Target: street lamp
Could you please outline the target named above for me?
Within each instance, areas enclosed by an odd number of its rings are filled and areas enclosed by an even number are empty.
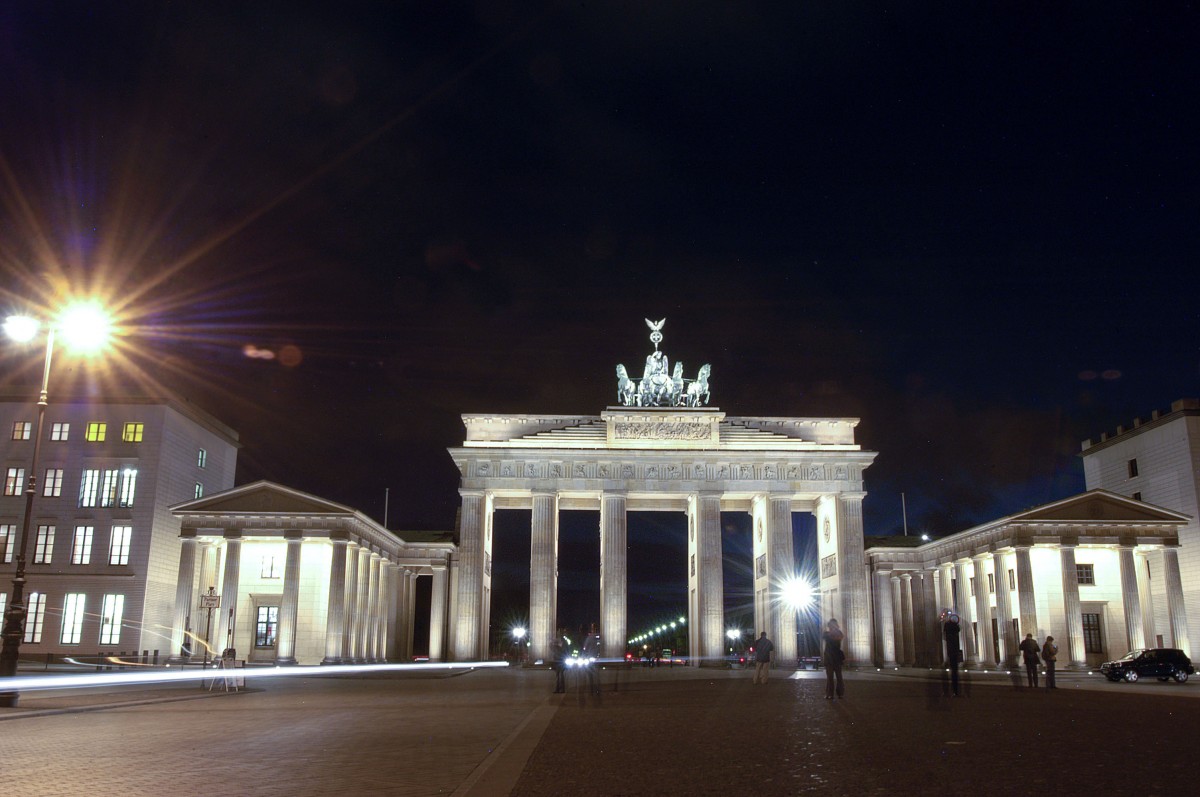
[[[0,652],[0,678],[13,678],[17,672],[20,645],[23,639],[26,614],[25,595],[25,560],[38,471],[45,412],[48,402],[48,383],[56,333],[60,334],[69,347],[83,353],[94,353],[104,347],[111,330],[111,323],[105,313],[94,302],[71,305],[54,323],[46,324],[46,343],[41,386],[37,406],[37,416],[31,465],[26,482],[24,515],[18,545],[12,593],[4,619]],[[39,320],[26,316],[10,316],[4,323],[5,334],[17,342],[29,342],[35,338],[41,326]],[[0,707],[16,707],[20,695],[15,691],[2,691],[0,695]]]

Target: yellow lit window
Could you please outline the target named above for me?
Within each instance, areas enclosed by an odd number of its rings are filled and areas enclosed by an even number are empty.
[[[87,442],[104,442],[106,438],[106,432],[107,424],[98,422],[89,422],[86,429],[85,438]]]
[[[131,442],[136,443],[142,441],[143,435],[144,424],[131,422],[124,424],[122,438],[124,442]]]

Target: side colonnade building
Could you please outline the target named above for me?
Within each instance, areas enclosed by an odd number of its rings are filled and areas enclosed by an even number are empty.
[[[443,660],[449,605],[450,568],[455,545],[447,540],[406,541],[356,510],[278,484],[260,481],[174,506],[170,511],[179,519],[181,543],[172,632],[173,651],[180,658],[217,656],[230,647],[248,661],[279,664],[362,663],[411,660],[413,654],[417,577],[432,579],[429,624],[429,659]]]
[[[877,666],[936,666],[945,661],[940,613],[950,608],[960,616],[963,661],[970,667],[1014,666],[1020,641],[1030,633],[1041,643],[1047,635],[1056,637],[1060,666],[1083,669],[1140,648],[1177,647],[1191,655],[1179,560],[1180,530],[1190,522],[1186,515],[1097,489],[975,527],[916,547],[895,545],[901,538],[882,538],[865,552],[871,578]],[[1150,560],[1158,563],[1157,576],[1152,575]]]

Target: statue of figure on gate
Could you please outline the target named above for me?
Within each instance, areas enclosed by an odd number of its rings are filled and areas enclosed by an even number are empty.
[[[634,382],[623,364],[616,366],[618,399],[623,406],[646,407],[695,407],[707,405],[710,397],[708,381],[712,366],[707,364],[702,367],[696,379],[686,379],[683,375],[683,363],[677,362],[672,372],[667,356],[658,348],[663,336],[661,331],[666,319],[656,321],[644,319],[651,331],[650,338],[656,350],[646,358],[642,379]]]

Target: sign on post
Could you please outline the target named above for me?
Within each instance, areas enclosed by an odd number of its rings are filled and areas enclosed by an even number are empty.
[[[220,604],[221,596],[212,594],[204,594],[200,596],[200,604],[199,608],[204,609],[216,609],[220,608]]]

